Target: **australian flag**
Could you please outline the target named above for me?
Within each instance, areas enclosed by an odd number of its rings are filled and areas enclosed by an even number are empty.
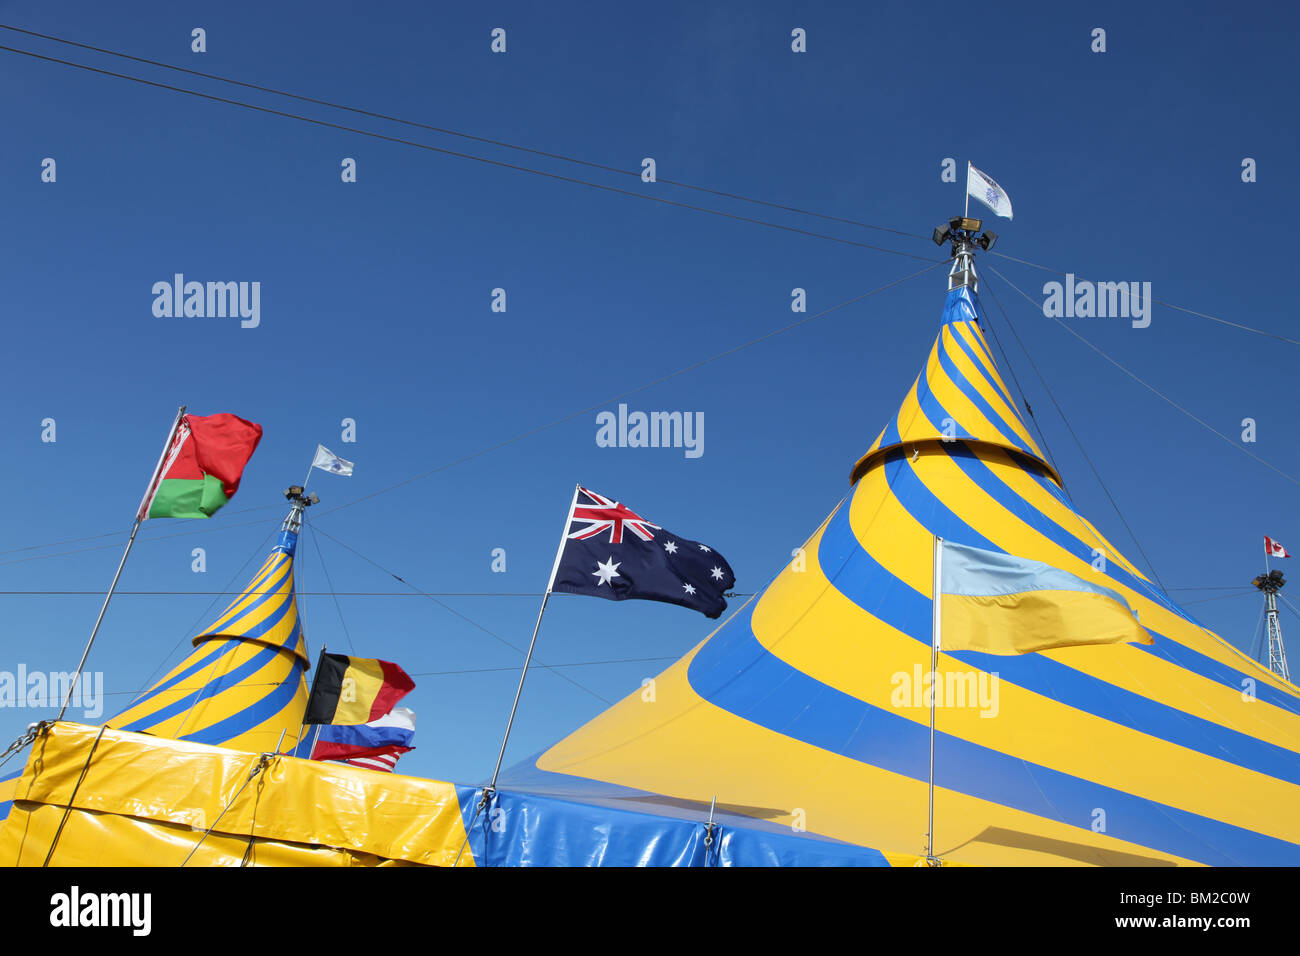
[[[643,599],[675,604],[697,610],[711,618],[718,618],[727,607],[723,594],[736,583],[732,569],[720,554],[704,544],[678,536],[642,518],[622,504],[580,486],[552,590],[616,600]]]

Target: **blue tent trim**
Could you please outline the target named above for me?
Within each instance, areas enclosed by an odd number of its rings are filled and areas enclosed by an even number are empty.
[[[486,806],[476,814],[484,789],[458,788],[465,823],[476,861],[485,866],[837,866],[890,866],[886,858],[877,850],[800,832],[750,816],[716,810],[710,830],[709,806],[591,780],[538,770],[535,756],[506,772],[504,785],[490,795]]]

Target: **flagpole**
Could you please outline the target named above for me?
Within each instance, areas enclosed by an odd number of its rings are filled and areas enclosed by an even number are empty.
[[[318,443],[317,453],[314,453],[313,462],[310,466],[302,487],[303,487],[304,491],[309,481],[313,471],[315,468],[316,455],[318,455],[321,448],[320,444]]]
[[[528,649],[493,774],[487,790],[494,791],[521,695],[543,616],[560,564],[576,504],[577,496],[581,486],[576,484],[565,521],[551,572]]]
[[[138,510],[129,538],[98,615],[87,643],[56,720],[62,720],[77,687],[86,662],[100,627],[141,524],[146,517],[146,506],[149,502],[157,484],[173,440],[186,410],[186,406],[181,404],[173,422]]]
[[[968,159],[968,169],[966,189],[965,190],[966,194],[965,201],[964,218],[969,218],[969,200],[970,196],[969,191],[969,181],[971,164]]]
[[[934,764],[935,742],[935,727],[937,668],[938,651],[941,641],[941,605],[942,539],[936,535],[934,539],[931,662],[930,714],[929,729],[929,777],[928,802],[927,861],[931,866],[937,863],[934,853],[934,803],[935,781]]]
[[[321,668],[326,650],[324,643],[318,656],[316,674],[314,675],[303,717],[298,737],[295,743],[295,751],[301,751],[302,736],[307,725],[306,718],[320,678]],[[306,759],[310,759],[310,750],[307,751]]]

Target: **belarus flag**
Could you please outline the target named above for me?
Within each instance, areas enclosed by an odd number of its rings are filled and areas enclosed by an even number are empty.
[[[262,427],[232,414],[223,413],[207,416],[184,415],[179,423],[156,484],[149,489],[137,515],[138,520],[163,517],[186,518],[208,518],[221,508],[238,490],[244,469],[262,437]]]
[[[1266,555],[1273,557],[1291,557],[1282,544],[1265,535],[1265,545]]]

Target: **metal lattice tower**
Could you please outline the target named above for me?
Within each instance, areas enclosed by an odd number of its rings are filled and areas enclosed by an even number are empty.
[[[1269,660],[1269,667],[1271,671],[1286,680],[1290,681],[1289,672],[1277,609],[1277,595],[1285,583],[1285,578],[1280,570],[1271,570],[1253,580],[1253,585],[1265,594]]]

